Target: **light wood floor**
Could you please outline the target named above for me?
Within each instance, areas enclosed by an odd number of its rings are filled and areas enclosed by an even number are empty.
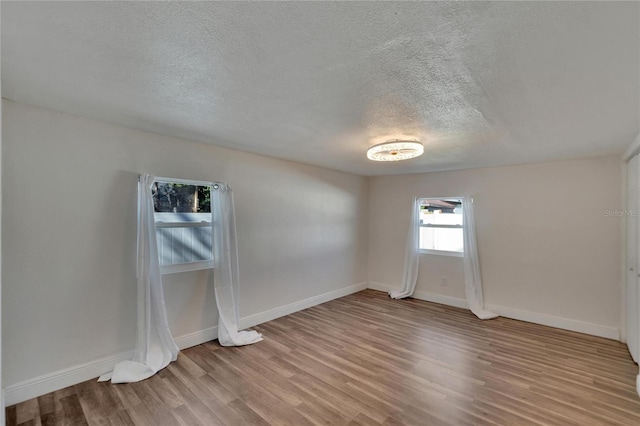
[[[182,351],[177,361],[152,378],[137,384],[113,385],[92,380],[6,408],[8,425],[133,425],[290,425],[324,424],[347,425],[485,425],[640,425],[640,399],[634,390],[637,368],[624,346],[618,342],[502,318],[482,322],[464,310],[416,300],[391,300],[382,292],[367,290],[257,326],[266,341],[243,348],[222,348],[214,341]]]

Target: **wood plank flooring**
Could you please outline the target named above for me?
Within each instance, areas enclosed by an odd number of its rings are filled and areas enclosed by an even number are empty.
[[[263,324],[255,328],[264,334],[266,341],[242,348],[222,348],[214,341],[182,351],[175,363],[148,380],[133,384],[113,385],[92,380],[6,408],[7,425],[379,425],[640,425],[640,400],[634,388],[637,369],[623,343],[503,318],[481,322],[466,310],[415,300],[391,300],[382,292],[367,290]]]

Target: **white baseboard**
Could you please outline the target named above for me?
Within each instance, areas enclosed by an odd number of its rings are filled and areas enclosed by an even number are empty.
[[[5,387],[5,402],[9,406],[50,392],[70,386],[103,374],[112,370],[116,363],[126,360],[131,359],[133,351],[123,353],[101,358],[93,361],[50,373]]]
[[[133,350],[102,358],[79,365],[60,370],[8,386],[4,390],[5,401],[8,406],[97,377],[112,370],[116,363],[133,358]],[[336,290],[246,317],[240,319],[240,328],[244,329],[344,296],[366,289],[368,284],[365,282]],[[206,342],[217,339],[217,326],[184,335],[175,338],[176,343],[181,350]]]
[[[490,311],[494,312],[501,316],[518,320],[540,324],[562,329],[614,340],[619,341],[620,336],[620,332],[618,328],[612,327],[570,319],[542,314],[538,313],[500,306],[486,304],[485,308]]]
[[[468,309],[468,305],[465,299],[433,293],[422,291],[415,291],[411,298],[413,298],[456,307]],[[392,290],[400,289],[383,283],[370,281],[368,287],[370,289],[382,291],[387,293]]]
[[[366,288],[385,292],[387,293],[395,288],[389,285],[383,283],[371,281],[368,282],[368,287]]]
[[[434,293],[422,291],[415,291],[413,297],[417,299],[443,304],[460,308],[465,309],[469,309],[466,299]]]
[[[217,339],[218,335],[218,326],[213,327],[209,328],[184,335],[174,338],[175,341],[180,350],[186,349],[203,343]]]
[[[529,322],[582,333],[615,340],[619,340],[620,332],[618,328],[605,326],[571,319],[543,314],[495,305],[486,304],[484,308],[504,317]],[[436,303],[468,309],[468,305],[465,299],[437,294],[423,291],[415,291],[412,297],[418,299]],[[375,282],[369,282],[368,288],[387,292],[395,288],[383,283]]]
[[[363,282],[357,284],[312,297],[283,306],[245,317],[240,320],[240,328],[243,329],[267,322],[292,313],[315,306],[322,303],[352,294],[367,288],[367,282]]]

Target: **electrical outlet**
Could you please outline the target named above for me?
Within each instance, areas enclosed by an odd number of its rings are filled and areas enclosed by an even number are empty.
[[[442,276],[441,279],[441,286],[447,286],[448,284],[448,277],[444,276]]]

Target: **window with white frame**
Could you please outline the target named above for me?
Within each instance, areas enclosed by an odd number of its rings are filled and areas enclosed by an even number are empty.
[[[419,239],[421,253],[457,256],[462,256],[464,251],[463,234],[463,225],[462,200],[458,198],[425,198],[419,199],[418,208],[420,232]]]
[[[162,274],[213,268],[213,261],[211,198],[212,185],[189,181],[175,180],[156,180],[152,188],[158,253]]]

